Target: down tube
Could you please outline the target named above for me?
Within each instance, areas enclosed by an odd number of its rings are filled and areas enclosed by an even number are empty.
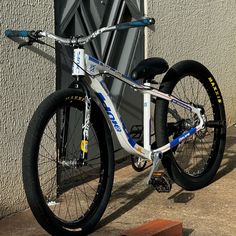
[[[114,130],[120,144],[127,152],[141,156],[150,160],[151,160],[151,152],[145,149],[139,145],[133,140],[124,124],[121,119],[117,113],[108,93],[103,87],[104,82],[102,78],[95,78],[97,79],[92,79],[92,83],[91,86],[101,103]]]

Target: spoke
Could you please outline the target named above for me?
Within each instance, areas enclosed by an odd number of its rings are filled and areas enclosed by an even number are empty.
[[[40,147],[42,147],[51,158],[45,156],[41,154],[38,154],[41,156],[45,158],[49,159],[53,161],[55,161],[53,158],[53,157],[41,143]]]
[[[42,176],[51,171],[56,168],[54,167],[50,169],[42,173],[41,172],[41,176]]]
[[[75,133],[76,129],[77,126],[83,117],[82,115],[79,119],[76,119],[77,121],[74,126],[74,128],[71,134],[70,133],[70,130],[68,126],[68,135],[69,133],[70,135],[69,140],[67,140],[67,143],[71,143],[70,142],[72,138],[74,133]],[[82,130],[82,125],[81,128]]]
[[[200,96],[199,89],[199,84],[200,84],[198,81],[196,91],[193,90],[193,94],[196,93],[196,99],[198,105],[199,103],[199,94]]]
[[[40,165],[44,165],[48,163],[55,162],[56,164],[56,161],[52,160],[50,161],[52,162],[46,161],[41,161],[38,163],[38,167]]]
[[[178,146],[176,150],[173,154],[181,168],[185,169],[188,173],[192,173],[192,175],[199,174],[206,166],[207,161],[210,157],[211,145],[213,138],[207,133],[198,133],[205,136],[197,138],[197,134],[190,139],[182,143]],[[202,83],[194,77],[190,76],[189,77],[185,77],[179,80],[172,91],[172,95],[183,101],[201,106],[203,106],[207,120],[214,120],[213,108],[211,102],[210,98],[207,91]],[[190,114],[186,109],[180,110],[180,107],[173,103],[169,103],[169,107],[173,107],[178,113],[181,119],[187,119],[194,120],[194,114]],[[174,119],[177,119],[173,115],[168,112],[167,123]],[[209,128],[208,130],[204,130],[201,132],[209,132]]]
[[[190,104],[190,102],[186,94],[185,87],[184,89],[183,82],[182,81],[184,80],[180,80],[180,84],[182,87],[185,100],[184,98],[184,100],[189,102]]]
[[[39,156],[48,160],[49,160],[48,163],[49,161],[53,162],[57,163],[58,162],[54,159],[48,157],[44,155],[39,153]]]
[[[53,177],[48,181],[41,186],[45,186],[46,184],[47,183],[53,180],[53,182],[51,190],[48,192],[47,192],[46,196],[50,196],[54,189],[55,191],[56,189],[57,188],[53,188],[54,183],[56,183],[56,175],[53,176],[55,177]]]
[[[73,183],[72,188],[69,188],[74,190],[72,191],[75,191],[77,193],[76,189],[80,190],[78,186],[75,185],[75,183]],[[82,214],[84,215],[84,210],[83,212],[82,206],[79,199],[79,197],[76,193],[77,199],[78,199]],[[65,175],[70,177],[69,174],[65,171],[64,170]],[[75,173],[75,171],[73,168],[72,172]],[[64,195],[67,193],[65,192],[63,195]]]
[[[89,184],[88,183],[87,181],[86,183],[94,192],[98,191],[96,190]],[[86,174],[86,172],[84,172],[81,168],[80,171]],[[95,182],[99,184],[99,182],[98,181],[94,179]]]
[[[68,211],[68,207],[66,207],[66,212],[65,219],[67,219],[67,213],[69,216],[71,220],[70,212]],[[68,202],[67,199],[67,194],[64,194],[65,202],[67,203]],[[66,203],[66,205],[67,205],[67,204]]]
[[[88,208],[89,208],[88,196],[87,195],[85,192],[86,192],[85,188],[84,183],[82,185],[83,187],[84,193],[86,200]],[[83,182],[84,182],[85,182],[82,174],[81,176],[83,180]]]
[[[70,161],[79,159],[81,150],[80,149],[81,134],[83,117],[83,113],[76,108],[69,105],[58,108],[47,124],[41,138],[41,142],[39,146],[40,150],[38,154],[38,175],[41,188],[45,203],[47,203],[50,210],[58,219],[67,223],[71,223],[85,219],[87,219],[87,213],[90,211],[96,210],[95,200],[101,192],[102,177],[104,179],[103,160],[100,154],[100,149],[102,140],[99,140],[99,132],[104,132],[101,127],[93,127],[93,124],[90,125],[89,138],[89,147],[88,160],[86,160],[86,165],[75,168],[74,166],[67,167],[60,164],[57,161],[58,156],[57,151],[57,143],[58,139],[62,138],[63,132],[67,136],[65,140],[65,148],[66,152],[65,161]],[[66,129],[68,126],[68,133],[66,134]]]
[[[200,139],[200,141],[202,145],[203,149],[204,149],[207,156],[210,156],[209,149],[204,145],[206,144],[204,144],[202,139]]]
[[[54,142],[55,142],[56,138],[55,138],[54,134],[49,126],[47,126],[47,130],[48,128],[50,135],[51,133],[52,139],[46,132],[46,130],[44,133],[46,136],[47,137]],[[52,118],[55,128],[56,131],[56,124],[53,117]]]
[[[79,199],[76,193],[76,188],[77,187],[73,188],[74,197],[75,207],[76,213],[77,219],[79,215],[77,207],[77,199],[79,202]]]

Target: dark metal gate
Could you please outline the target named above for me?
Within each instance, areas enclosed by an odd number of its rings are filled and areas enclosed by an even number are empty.
[[[140,19],[143,15],[143,0],[118,0],[112,1],[106,0],[102,1],[98,0],[66,0],[60,1],[55,1],[56,34],[63,36],[80,35],[86,35],[91,33],[101,27],[120,23],[136,19]],[[138,28],[125,31],[105,33],[91,42],[86,48],[87,52],[100,60],[124,73],[129,74],[132,69],[144,56],[144,43],[143,30]],[[107,83],[119,111],[122,116],[127,127],[130,129],[132,125],[142,124],[142,97],[118,80],[109,80]],[[71,63],[58,49],[56,53],[57,63],[57,89],[67,87],[71,81]],[[62,50],[72,56],[72,51],[69,47]]]

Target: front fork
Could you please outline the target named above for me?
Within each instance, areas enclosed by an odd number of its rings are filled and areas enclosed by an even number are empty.
[[[70,117],[70,108],[66,107],[64,108],[62,116],[62,125],[60,134],[60,155],[59,162],[64,166],[72,167],[76,167],[87,164],[86,163],[88,153],[89,131],[90,127],[91,107],[91,99],[89,91],[84,83],[80,82],[82,78],[81,77],[77,77],[75,81],[69,86],[69,88],[80,89],[82,90],[85,96],[84,97],[85,107],[83,121],[82,126],[82,130],[80,146],[80,156],[75,160],[68,160],[66,159],[67,147]]]
[[[91,107],[91,98],[86,95],[85,98],[85,109],[84,118],[82,126],[82,137],[80,145],[81,152],[80,155],[80,160],[82,163],[80,164],[84,164],[84,163],[87,159],[88,152],[89,132],[90,125]]]
[[[88,89],[85,84],[81,82],[84,78],[84,75],[79,75],[81,76],[77,76],[75,82],[72,83],[70,87],[72,87],[78,89],[82,89],[82,90],[85,95],[85,101],[84,99],[85,104],[85,108],[82,126],[82,135],[80,145],[80,156],[77,164],[80,165],[84,165],[87,159],[88,152],[89,134],[90,125],[91,109],[91,100],[90,93]]]

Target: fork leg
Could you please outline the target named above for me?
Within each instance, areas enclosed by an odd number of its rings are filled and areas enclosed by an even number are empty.
[[[87,159],[88,147],[89,132],[90,124],[91,106],[91,97],[90,99],[87,95],[85,98],[85,110],[84,119],[82,127],[82,137],[80,146],[81,152],[81,157],[83,161]]]

